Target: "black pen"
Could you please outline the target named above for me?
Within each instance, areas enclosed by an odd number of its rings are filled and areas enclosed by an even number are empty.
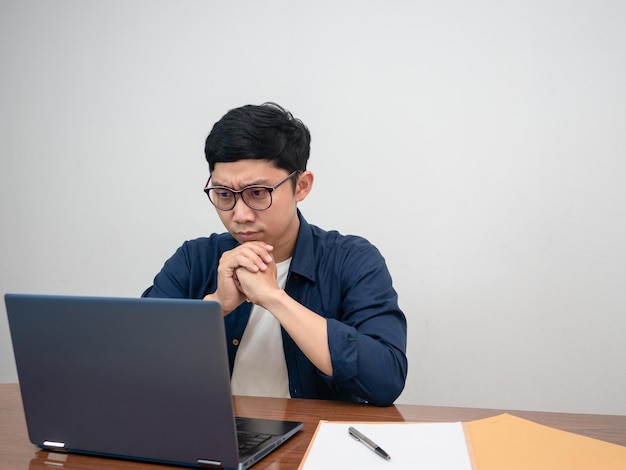
[[[391,458],[383,449],[364,435],[353,427],[349,427],[348,431],[351,436],[358,441],[362,443],[381,457],[389,461]]]

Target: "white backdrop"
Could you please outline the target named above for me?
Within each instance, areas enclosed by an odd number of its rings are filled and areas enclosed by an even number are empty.
[[[363,235],[375,243],[386,257],[409,324],[409,378],[399,403],[410,403],[626,414],[626,247],[626,3],[619,0],[331,1],[57,1],[0,0],[0,220],[0,293],[13,292],[138,296],[182,241],[223,229],[201,189],[208,176],[202,148],[211,125],[232,107],[271,100],[282,104],[308,125],[313,137],[310,168],[316,174],[315,190],[300,207],[309,221],[322,227]],[[0,381],[17,381],[3,305],[0,317]]]

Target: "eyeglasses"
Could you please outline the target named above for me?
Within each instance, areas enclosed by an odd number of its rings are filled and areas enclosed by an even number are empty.
[[[211,180],[211,176],[205,186],[204,191],[213,205],[219,210],[226,211],[232,210],[236,206],[237,195],[240,195],[245,204],[254,210],[261,211],[268,209],[272,203],[272,192],[296,175],[300,173],[300,170],[295,170],[274,186],[254,185],[245,187],[239,190],[235,190],[224,186],[209,186]]]

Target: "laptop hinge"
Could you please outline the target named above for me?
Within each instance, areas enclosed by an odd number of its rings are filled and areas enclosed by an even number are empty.
[[[65,447],[65,443],[60,442],[56,441],[44,441],[42,445],[45,449],[60,452],[67,452],[67,451]]]
[[[202,468],[209,468],[222,467],[221,462],[221,461],[212,460],[204,459],[198,459],[197,462]]]

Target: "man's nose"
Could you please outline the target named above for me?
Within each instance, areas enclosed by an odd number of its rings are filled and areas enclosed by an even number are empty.
[[[249,222],[255,218],[255,211],[248,206],[243,200],[241,193],[236,199],[235,205],[232,210],[233,212],[233,221],[239,223]]]

